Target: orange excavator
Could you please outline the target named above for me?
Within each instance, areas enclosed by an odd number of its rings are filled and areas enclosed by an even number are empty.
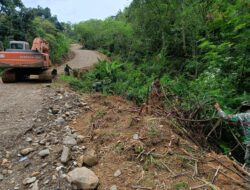
[[[10,41],[10,48],[4,51],[0,51],[0,68],[4,68],[6,69],[2,75],[2,79],[3,83],[11,83],[28,79],[33,75],[37,75],[39,80],[46,82],[51,82],[53,78],[57,75],[57,70],[54,68],[52,68],[49,52],[49,43],[42,38],[38,37],[33,40],[32,48],[30,49],[28,42],[22,41]]]

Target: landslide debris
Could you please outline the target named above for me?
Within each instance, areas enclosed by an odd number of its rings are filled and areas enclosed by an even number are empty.
[[[46,95],[43,101],[43,107],[37,114],[32,125],[16,139],[13,147],[1,152],[0,163],[0,189],[38,189],[42,190],[55,189],[116,189],[168,189],[172,190],[189,189],[233,189],[238,190],[250,188],[250,175],[238,164],[227,157],[213,152],[207,152],[179,134],[179,128],[167,118],[145,114],[139,115],[140,108],[129,102],[119,97],[113,96],[106,97],[99,94],[81,95],[68,89],[48,85],[45,90]]]

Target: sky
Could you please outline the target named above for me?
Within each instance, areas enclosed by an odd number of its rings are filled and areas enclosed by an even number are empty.
[[[38,6],[39,5],[44,8],[48,6],[51,10],[52,15],[57,15],[58,20],[62,22],[66,22],[77,23],[81,21],[85,21],[93,18],[96,19],[104,19],[108,17],[109,16],[113,16],[117,14],[119,10],[122,10],[132,2],[132,0],[22,0],[22,1],[26,7],[31,7],[33,8]]]

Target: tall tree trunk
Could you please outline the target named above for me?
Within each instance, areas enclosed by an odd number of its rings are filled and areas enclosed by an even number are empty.
[[[186,46],[186,39],[185,26],[183,16],[183,14],[181,20],[182,18],[182,37],[183,51],[185,57],[187,55]],[[184,12],[184,3],[182,0],[181,7],[182,12]]]

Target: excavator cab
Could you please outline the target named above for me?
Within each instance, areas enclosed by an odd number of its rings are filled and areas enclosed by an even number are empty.
[[[27,50],[30,50],[30,47],[28,42],[22,41],[10,41],[10,49],[6,50],[9,51],[7,50],[12,51],[20,51],[25,50],[23,51]]]

